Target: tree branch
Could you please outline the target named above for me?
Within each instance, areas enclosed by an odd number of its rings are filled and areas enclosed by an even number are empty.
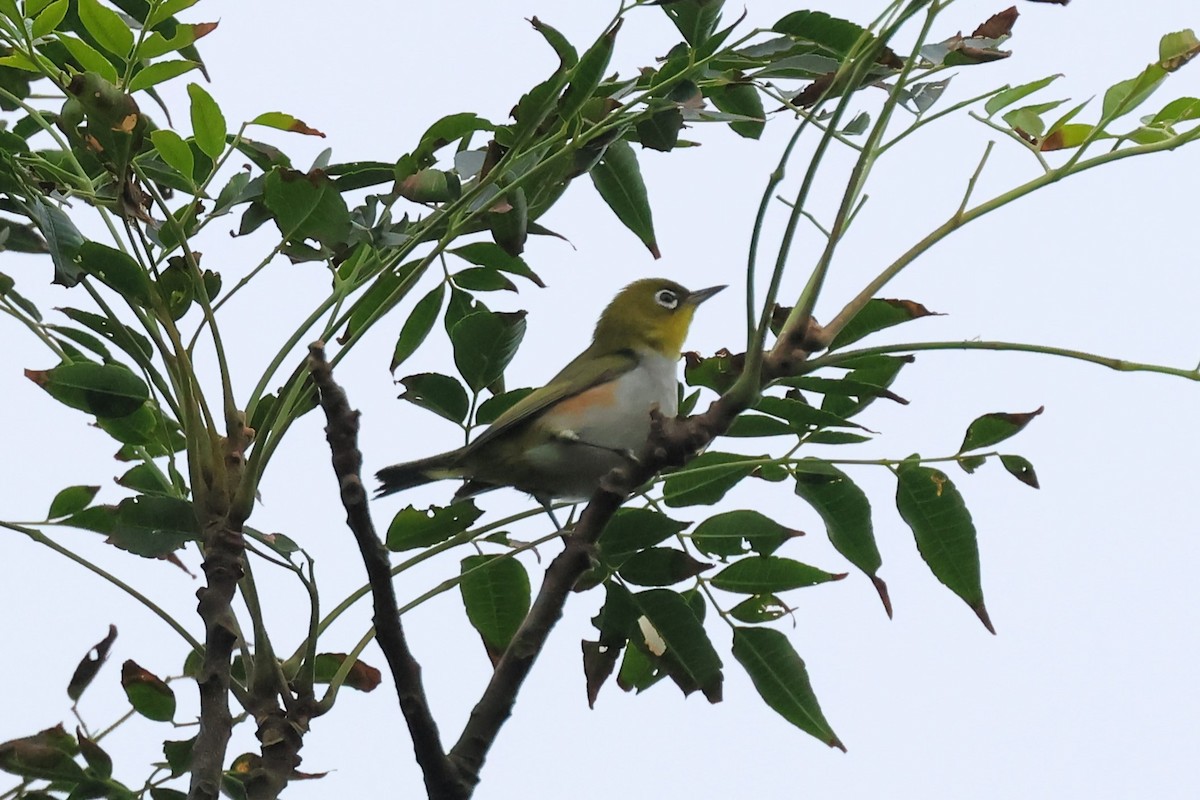
[[[357,446],[359,412],[350,408],[346,394],[333,379],[332,370],[325,356],[324,342],[318,341],[309,346],[309,367],[328,421],[326,432],[331,449],[334,470],[339,482],[341,497],[347,512],[347,523],[356,538],[370,582],[374,604],[374,624],[378,641],[390,667],[400,706],[412,738],[416,758],[424,776],[428,797],[432,800],[462,800],[469,797],[474,787],[475,780],[464,780],[444,751],[422,682],[420,666],[409,648],[398,613],[388,555],[377,534],[369,513],[367,495],[361,480],[362,455]]]
[[[592,565],[592,552],[604,528],[632,492],[666,467],[683,466],[729,428],[736,416],[756,402],[758,392],[747,398],[739,391],[728,392],[714,401],[704,413],[683,419],[665,417],[653,411],[651,434],[636,463],[612,471],[606,476],[570,533],[565,538],[565,549],[550,563],[537,596],[523,622],[497,664],[492,677],[449,755],[466,780],[477,784],[484,761],[503,724],[511,714],[518,693],[559,618],[574,584]],[[811,352],[825,348],[825,337],[819,327],[805,319],[782,331],[773,349],[764,360],[760,390],[773,380],[795,373]]]

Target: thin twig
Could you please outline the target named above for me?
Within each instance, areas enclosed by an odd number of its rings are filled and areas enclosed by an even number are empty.
[[[342,501],[347,511],[347,523],[356,538],[371,585],[375,608],[373,620],[379,642],[390,667],[400,705],[411,735],[416,758],[423,773],[429,798],[433,800],[459,800],[470,796],[474,781],[464,781],[445,754],[422,682],[420,666],[409,648],[398,612],[388,556],[375,530],[369,511],[366,492],[361,479],[362,456],[357,446],[359,413],[350,407],[345,393],[333,379],[331,367],[325,356],[324,343],[319,341],[310,345],[308,366],[319,392],[320,400],[328,421],[326,432],[331,449],[334,471],[338,479]]]

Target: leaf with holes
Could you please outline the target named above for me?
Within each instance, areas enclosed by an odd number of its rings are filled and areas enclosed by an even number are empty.
[[[429,546],[440,543],[467,530],[483,513],[471,500],[444,507],[432,506],[426,510],[419,510],[410,505],[397,514],[390,525],[386,537],[386,544],[389,549],[396,552]]]

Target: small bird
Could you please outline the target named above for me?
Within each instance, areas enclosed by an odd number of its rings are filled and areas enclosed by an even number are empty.
[[[600,315],[590,346],[543,386],[517,402],[470,444],[445,453],[380,469],[378,497],[437,480],[458,478],[466,481],[453,496],[455,501],[506,485],[530,494],[547,509],[554,499],[583,500],[592,495],[607,472],[633,460],[649,436],[652,409],[673,417],[678,411],[677,367],[684,339],[698,305],[726,287],[720,285],[692,292],[670,279],[641,279],[623,288]]]

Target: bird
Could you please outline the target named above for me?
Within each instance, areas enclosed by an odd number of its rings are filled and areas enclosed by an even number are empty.
[[[694,291],[666,278],[648,278],[633,282],[621,290],[601,313],[590,345],[543,386],[515,403],[468,445],[443,453],[378,470],[378,498],[437,480],[461,478],[465,482],[454,494],[453,503],[505,485],[527,493],[548,510],[554,500],[581,501],[590,497],[610,470],[632,462],[649,436],[652,410],[673,418],[678,412],[677,363],[697,306],[727,287],[720,285]]]

